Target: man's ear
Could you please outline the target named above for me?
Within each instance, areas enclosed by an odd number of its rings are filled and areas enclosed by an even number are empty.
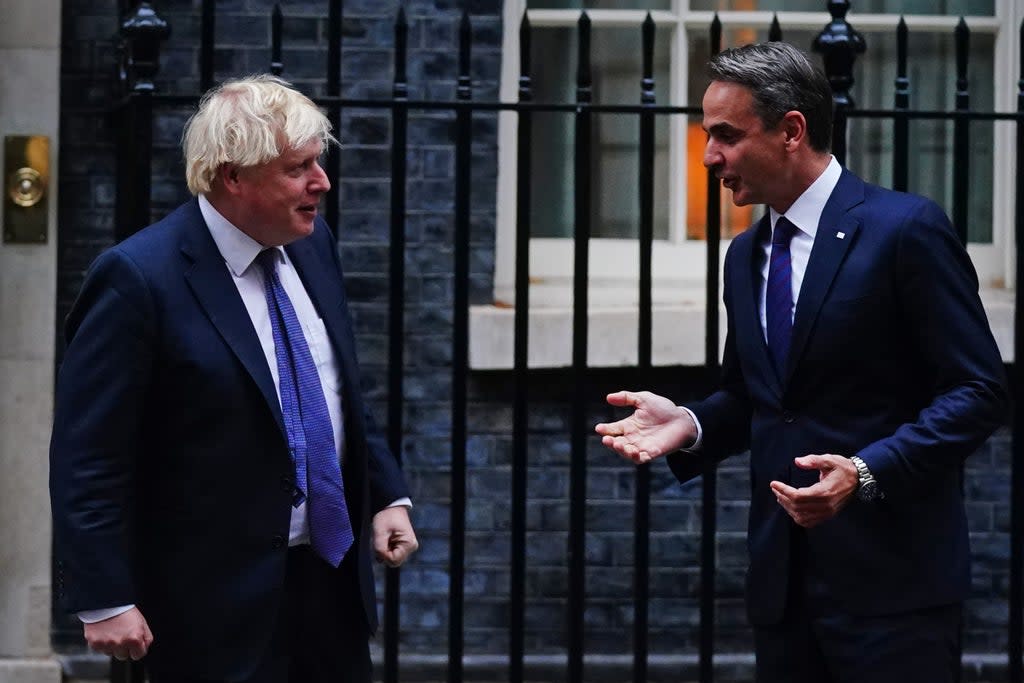
[[[229,194],[237,194],[240,189],[240,184],[239,173],[240,169],[237,165],[225,163],[220,166],[217,173],[221,185]]]
[[[788,112],[784,115],[780,125],[785,135],[785,144],[787,151],[791,152],[796,150],[806,138],[807,132],[807,123],[805,118],[801,112],[794,110]]]

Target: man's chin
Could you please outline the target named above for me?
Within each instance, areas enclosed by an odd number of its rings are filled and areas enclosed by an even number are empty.
[[[742,189],[737,190],[729,190],[731,196],[731,200],[734,205],[738,207],[748,205],[752,203],[751,199],[744,193]]]

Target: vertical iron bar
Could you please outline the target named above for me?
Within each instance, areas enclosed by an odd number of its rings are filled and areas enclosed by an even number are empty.
[[[962,15],[954,31],[956,48],[957,73],[955,103],[956,117],[954,121],[953,158],[953,224],[960,242],[966,247],[967,243],[968,219],[967,214],[969,173],[969,98],[967,76],[969,49],[969,30]],[[956,645],[956,661],[960,663],[955,672],[954,683],[960,683],[962,676],[963,623],[962,618],[958,631]],[[960,489],[963,494],[964,482],[964,466],[961,462],[959,470]]]
[[[654,113],[648,110],[640,112],[639,125],[639,250],[638,365],[641,373],[651,368],[652,332],[652,274],[655,122]],[[634,565],[633,586],[634,608],[633,641],[633,683],[646,683],[648,674],[648,634],[650,491],[650,463],[637,466],[634,508]],[[655,24],[649,11],[642,25],[642,56],[641,105],[651,106],[656,103],[655,84],[653,73]]]
[[[578,22],[578,60],[576,100],[579,105],[575,113],[574,156],[574,282],[572,372],[575,399],[571,408],[570,518],[568,548],[569,574],[568,615],[568,683],[583,683],[585,585],[585,527],[587,478],[586,445],[587,434],[586,411],[588,392],[586,384],[588,329],[588,305],[589,245],[591,230],[591,149],[592,139],[591,112],[588,106],[592,100],[590,40],[591,20],[584,10]]]
[[[115,227],[115,240],[120,241],[130,236],[150,223],[152,131],[152,91],[136,89],[130,95],[123,107],[118,160],[117,223]]]
[[[283,73],[282,44],[283,14],[280,7],[280,3],[275,3],[271,18],[271,59],[270,70],[273,75],[279,76]]]
[[[395,72],[393,90],[391,164],[392,171],[391,189],[389,293],[388,416],[389,445],[396,458],[401,458],[403,440],[404,376],[404,354],[405,264],[406,236],[405,229],[406,207],[407,154],[408,92],[406,69],[407,24],[404,9],[400,7],[395,24]],[[400,568],[387,568],[385,578],[384,630],[384,683],[398,683],[399,678],[400,588]]]
[[[1024,468],[1024,400],[1017,396],[1012,408],[1011,523],[1009,580],[1008,677],[1009,683],[1022,683],[1024,676],[1022,661],[1024,646],[1024,615],[1022,609],[1024,570]],[[1024,290],[1024,117],[1016,120],[1016,195],[1015,226],[1016,248],[1016,285],[1017,301],[1014,308],[1014,337],[1013,388],[1019,392],[1024,385],[1024,316],[1021,311],[1020,295]],[[1017,112],[1024,115],[1024,48],[1019,56],[1019,70]],[[1019,35],[1024,46],[1024,22],[1021,23]]]
[[[121,133],[118,154],[118,196],[116,205],[117,221],[115,236],[117,240],[122,240],[150,223],[151,164],[152,144],[152,94],[155,88],[154,79],[159,70],[159,55],[161,42],[169,35],[170,28],[148,3],[142,1],[121,24],[120,29],[124,47],[122,77],[129,97],[121,110]]]
[[[214,55],[215,33],[215,0],[202,0],[200,31],[201,35],[200,52],[200,86],[203,93],[213,87],[214,77]]]
[[[528,350],[529,328],[529,251],[531,224],[532,111],[520,110],[518,117],[517,146],[517,177],[514,351],[513,446],[512,483],[509,649],[509,683],[524,683],[525,633],[526,531],[526,511],[528,455]],[[520,27],[520,61],[519,102],[532,102],[531,61],[531,28],[525,10]]]
[[[328,50],[326,92],[329,97],[338,98],[341,93],[342,23],[342,0],[330,0],[328,15]],[[335,235],[339,235],[340,219],[339,199],[340,195],[340,151],[336,146],[328,150],[325,170],[332,183],[331,189],[327,192],[325,218]],[[341,126],[342,113],[340,104],[332,104],[328,109],[328,116],[336,135],[340,140],[342,135]]]
[[[709,462],[702,473],[701,568],[699,651],[699,683],[710,683],[714,680],[713,663],[715,616],[716,575],[715,543],[717,531],[717,489],[716,468]],[[721,186],[713,172],[709,170],[707,176],[706,238],[707,244],[707,279],[705,309],[706,320],[705,345],[705,366],[708,370],[708,377],[715,376],[719,361],[719,274],[721,223]],[[710,30],[711,57],[716,56],[721,49],[722,25],[716,12]]]
[[[118,138],[117,163],[117,188],[115,237],[119,242],[150,223],[152,147],[152,131],[154,78],[159,70],[159,56],[161,43],[169,36],[170,28],[148,3],[142,1],[120,26],[123,49],[120,75],[127,89],[128,97],[118,114],[121,132]],[[145,673],[142,662],[119,662],[111,657],[110,681],[118,683],[144,683]]]
[[[777,13],[775,13],[769,29],[769,35],[768,40],[774,42],[782,41],[783,38],[781,26],[779,22]]]
[[[969,110],[969,99],[967,75],[970,32],[962,16],[955,30],[957,73],[955,103],[955,108],[958,115],[954,122],[953,179],[953,222],[961,243],[967,244],[968,205],[969,165],[969,120],[966,115]]]
[[[464,628],[464,584],[466,485],[466,427],[468,358],[468,334],[470,227],[471,137],[472,113],[468,107],[461,107],[456,112],[455,205],[453,368],[451,522],[449,624],[449,683],[461,683],[463,676]],[[468,13],[464,9],[459,28],[459,45],[457,101],[468,102],[471,98],[470,58],[471,28]]]
[[[909,109],[909,98],[910,84],[907,71],[908,28],[902,15],[897,28],[897,75],[895,82],[894,108],[897,112],[894,118],[893,153],[893,188],[898,191],[907,191],[909,175],[909,119],[903,112]]]

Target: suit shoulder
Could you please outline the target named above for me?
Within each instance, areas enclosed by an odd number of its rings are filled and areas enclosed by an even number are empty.
[[[160,220],[140,230],[110,249],[119,251],[139,264],[162,260],[179,249],[184,227],[196,221],[203,221],[197,202],[193,200],[182,205]]]
[[[903,216],[910,214],[920,214],[931,215],[936,213],[946,215],[940,206],[933,200],[925,196],[913,193],[898,191],[865,182],[864,187],[864,202],[862,206],[864,210],[884,213],[894,217]]]
[[[874,231],[889,231],[897,235],[909,229],[922,229],[926,231],[953,232],[952,226],[946,213],[933,199],[917,194],[897,191],[865,183],[864,202],[854,210],[862,219],[865,225]]]

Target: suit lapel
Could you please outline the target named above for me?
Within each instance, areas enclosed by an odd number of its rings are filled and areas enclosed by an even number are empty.
[[[287,245],[286,249],[317,311],[323,320],[329,337],[336,353],[344,360],[343,367],[345,374],[343,378],[347,378],[348,344],[342,341],[351,338],[352,332],[347,318],[343,313],[344,307],[343,292],[338,286],[338,277],[330,273],[330,269],[317,252],[312,237]]]
[[[345,308],[344,291],[339,285],[340,279],[332,262],[325,263],[314,242],[315,236],[288,245],[286,249],[317,311],[322,318],[333,349],[339,362],[343,407],[357,405],[353,402],[358,394],[352,392],[354,380],[357,376],[352,344],[353,334],[348,317],[344,314]],[[346,425],[350,423],[346,417]],[[346,408],[345,415],[350,411]]]
[[[864,201],[864,183],[845,168],[822,213],[801,287],[796,308],[785,382],[789,383],[805,348],[826,296],[837,273],[861,226],[859,220],[847,213],[855,206]]]
[[[275,386],[263,351],[251,320],[221,255],[203,219],[197,202],[193,199],[194,217],[187,223],[181,250],[191,264],[185,272],[186,280],[210,320],[257,385],[283,434],[285,430]]]
[[[760,314],[761,276],[760,271],[762,256],[760,244],[770,233],[770,219],[767,213],[749,233],[749,238],[736,242],[738,263],[746,267],[739,268],[735,278],[737,335],[757,340],[754,360],[762,369],[762,373],[775,394],[782,397],[782,385],[771,358],[761,324]]]

